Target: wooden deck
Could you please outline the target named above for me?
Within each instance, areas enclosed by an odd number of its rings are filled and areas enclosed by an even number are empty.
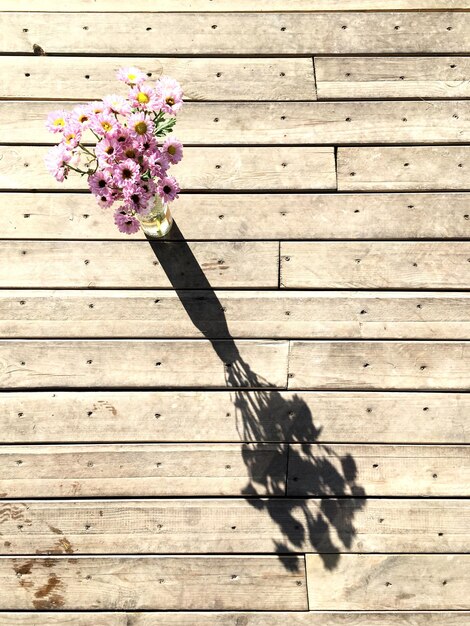
[[[0,626],[468,626],[470,622],[470,73],[470,0],[111,0],[0,0],[0,183],[2,211],[0,253]],[[51,138],[44,128],[44,115],[57,104],[97,98],[116,90],[114,70],[130,61],[156,78],[163,72],[181,80],[187,99],[176,133],[188,146],[178,173],[185,191],[173,209],[176,223],[169,240],[149,243],[142,235],[122,236],[76,177],[57,185],[44,169],[43,157]]]

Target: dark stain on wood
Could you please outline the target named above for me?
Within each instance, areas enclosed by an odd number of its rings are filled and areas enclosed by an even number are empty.
[[[55,534],[61,535],[64,533],[61,530],[49,524],[48,525],[49,529]]]
[[[63,588],[63,584],[59,578],[55,573],[51,573],[48,578],[47,582],[36,591],[34,595],[33,605],[38,610],[43,609],[59,608],[64,606],[65,602],[63,596],[59,593]]]
[[[34,561],[30,560],[26,562],[25,562],[21,565],[14,565],[14,570],[18,577],[19,576],[24,576],[30,574],[33,566],[34,565]]]
[[[35,596],[37,598],[43,598],[51,594],[55,590],[61,586],[61,582],[55,573],[51,573],[46,584],[41,587],[36,591]]]

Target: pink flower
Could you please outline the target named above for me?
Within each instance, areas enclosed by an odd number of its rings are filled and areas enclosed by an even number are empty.
[[[179,185],[174,177],[166,176],[160,180],[157,189],[158,194],[162,198],[164,202],[170,202],[177,198],[180,191]]]
[[[123,158],[123,151],[121,146],[115,138],[115,135],[110,137],[105,137],[96,144],[95,153],[101,165],[105,167],[114,162]]]
[[[67,176],[69,171],[67,165],[70,161],[72,157],[72,153],[62,142],[50,149],[46,155],[45,160],[46,167],[58,182],[63,182]]]
[[[166,155],[162,154],[160,151],[156,151],[150,155],[147,160],[147,164],[151,177],[164,178],[169,167],[169,161]]]
[[[82,129],[81,125],[76,121],[70,118],[69,118],[64,128],[62,141],[71,149],[77,147],[81,139]]]
[[[103,208],[109,208],[115,202],[116,198],[107,190],[107,192],[103,192],[99,197],[97,197],[98,204]]]
[[[175,138],[169,138],[165,140],[162,148],[163,154],[166,155],[170,163],[177,164],[183,157],[183,145],[180,141]]]
[[[98,115],[104,112],[105,111],[105,107],[103,101],[93,101],[88,104],[88,108],[90,115]]]
[[[57,110],[48,114],[46,124],[46,128],[51,132],[55,133],[62,132],[66,124],[67,118],[69,114],[64,110]]]
[[[146,190],[144,186],[136,184],[137,185],[129,185],[123,188],[123,194],[127,204],[132,210],[138,213],[143,213],[147,212],[149,203],[152,197],[149,186]]]
[[[159,110],[159,101],[156,93],[154,89],[148,86],[142,85],[136,85],[130,90],[129,97],[132,107],[140,110],[149,111]]]
[[[131,110],[131,106],[128,100],[122,96],[114,94],[103,97],[104,110],[108,113],[113,113],[122,115],[126,115],[130,114]]]
[[[90,107],[86,105],[79,105],[72,110],[70,118],[83,129],[90,127],[91,119],[92,115],[90,111]]]
[[[137,163],[129,158],[117,164],[113,171],[114,178],[117,185],[123,188],[131,185],[135,184],[140,176],[140,169]]]
[[[136,139],[149,140],[153,137],[154,125],[150,118],[146,116],[144,112],[138,112],[129,116],[128,123],[128,128],[132,137]]]
[[[106,135],[110,135],[118,131],[118,123],[114,115],[104,112],[99,114],[92,118],[91,123],[91,129],[97,134],[101,136]]]
[[[90,190],[95,196],[99,197],[103,195],[106,195],[110,192],[109,187],[112,183],[112,178],[110,172],[107,170],[99,170],[93,174],[88,177],[88,182]]]
[[[137,218],[129,213],[125,208],[121,208],[116,211],[114,216],[114,220],[120,232],[131,234],[135,233],[140,229],[140,224]]]
[[[156,92],[160,100],[160,106],[162,110],[171,115],[176,115],[183,105],[183,91],[178,81],[167,76],[163,76],[157,81],[156,88]]]
[[[135,85],[139,85],[146,80],[146,75],[142,71],[135,67],[126,67],[120,68],[117,72],[117,78],[122,81],[131,86]]]

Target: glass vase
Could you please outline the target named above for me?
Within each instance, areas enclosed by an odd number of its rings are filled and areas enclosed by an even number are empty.
[[[144,233],[150,238],[161,238],[168,234],[171,229],[173,224],[173,219],[168,204],[164,203],[159,196],[155,196],[153,202],[152,207],[149,212],[144,215],[138,215],[141,227]]]

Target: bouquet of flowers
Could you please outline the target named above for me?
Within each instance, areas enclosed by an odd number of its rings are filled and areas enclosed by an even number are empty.
[[[157,202],[161,207],[177,198],[180,190],[177,180],[168,174],[170,166],[178,163],[183,157],[183,144],[176,139],[164,137],[173,130],[176,115],[182,106],[183,93],[178,81],[164,75],[152,86],[145,83],[146,75],[136,67],[121,68],[117,73],[118,78],[130,87],[127,97],[116,95],[105,96],[103,100],[77,106],[70,111],[54,111],[49,114],[46,124],[48,130],[61,135],[60,143],[49,151],[45,160],[48,169],[58,182],[64,181],[72,170],[87,177],[89,187],[101,207],[107,208],[120,203],[114,214],[114,222],[121,232],[131,234],[138,231],[141,222]]]

